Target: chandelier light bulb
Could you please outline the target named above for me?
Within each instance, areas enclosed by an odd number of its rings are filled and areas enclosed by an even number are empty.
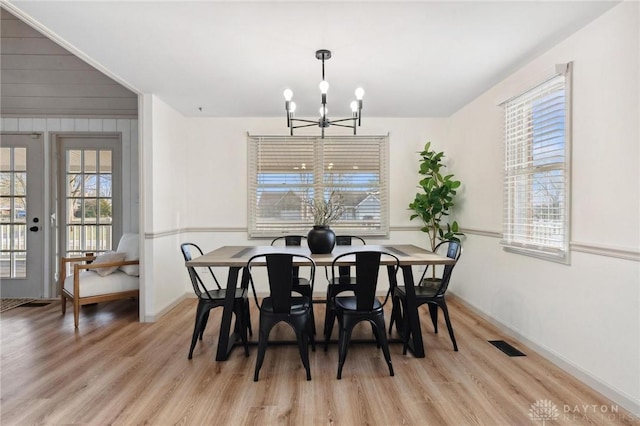
[[[355,95],[357,100],[362,100],[363,98],[364,93],[364,89],[360,87],[355,90]]]
[[[325,117],[328,112],[328,108],[324,107],[321,106],[319,110],[320,115],[321,117]]]
[[[290,102],[289,107],[289,112],[293,113],[293,111],[294,113],[296,109],[296,105],[295,102]]]
[[[354,113],[356,113],[358,110],[358,105],[357,101],[352,101],[350,104],[351,111]]]
[[[328,90],[329,86],[329,83],[325,80],[324,80],[319,83],[319,88],[322,94],[326,94]]]
[[[286,101],[291,101],[293,94],[293,92],[289,89],[285,89],[283,93],[284,97]]]

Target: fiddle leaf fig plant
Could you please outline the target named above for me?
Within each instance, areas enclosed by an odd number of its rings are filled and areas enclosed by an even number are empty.
[[[465,235],[459,229],[457,221],[447,222],[446,218],[453,207],[456,190],[462,183],[455,179],[453,174],[443,175],[442,170],[446,167],[443,163],[444,153],[431,150],[431,142],[427,142],[423,151],[419,153],[421,157],[419,173],[424,177],[418,182],[423,192],[416,193],[415,199],[409,204],[409,208],[413,213],[410,218],[412,220],[418,218],[423,222],[422,231],[428,234],[431,248],[433,252],[438,242],[451,240],[460,241],[460,237]]]

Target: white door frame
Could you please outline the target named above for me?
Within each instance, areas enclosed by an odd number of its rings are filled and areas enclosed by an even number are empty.
[[[64,192],[65,188],[62,181],[65,171],[60,169],[62,151],[61,148],[62,139],[67,138],[83,139],[110,138],[117,139],[119,143],[119,152],[116,160],[114,157],[114,173],[116,169],[119,174],[116,180],[114,176],[114,184],[117,184],[120,195],[114,206],[114,211],[118,210],[118,219],[114,221],[112,230],[115,241],[112,241],[114,251],[119,237],[122,233],[123,226],[122,221],[123,216],[122,207],[122,201],[123,193],[122,189],[123,181],[122,158],[123,153],[122,148],[122,136],[121,132],[50,132],[50,139],[52,155],[51,197],[52,227],[51,250],[50,258],[54,266],[56,281],[52,283],[54,295],[58,293],[57,284],[59,277],[60,257],[64,250],[64,242],[61,237],[60,231],[61,220],[59,203],[65,196]],[[79,145],[78,148],[86,148],[86,146]]]

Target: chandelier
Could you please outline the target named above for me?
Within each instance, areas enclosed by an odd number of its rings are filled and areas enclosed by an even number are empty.
[[[321,127],[321,137],[324,138],[324,130],[331,125],[353,129],[353,134],[356,135],[356,127],[361,125],[361,112],[362,110],[364,90],[360,87],[355,90],[356,100],[352,101],[350,105],[352,113],[352,117],[333,120],[328,118],[327,99],[327,92],[330,84],[325,80],[325,60],[331,59],[331,51],[324,49],[316,51],[315,55],[317,59],[322,61],[322,80],[319,84],[321,99],[320,116],[318,120],[311,120],[295,118],[296,103],[292,101],[293,93],[289,88],[284,91],[285,105],[287,116],[287,125],[292,136],[294,129],[306,127],[317,126]]]

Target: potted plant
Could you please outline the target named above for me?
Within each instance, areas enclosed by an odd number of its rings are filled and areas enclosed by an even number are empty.
[[[312,199],[308,199],[307,203],[313,216],[314,222],[313,229],[308,232],[307,241],[312,254],[326,254],[332,251],[335,244],[335,234],[329,227],[332,223],[339,219],[344,212],[343,199],[342,195],[332,191],[329,198],[320,200]]]
[[[409,219],[419,218],[423,223],[422,231],[428,234],[431,250],[434,251],[438,242],[451,240],[460,241],[459,237],[464,236],[459,230],[459,225],[455,220],[448,224],[445,220],[453,206],[457,188],[461,185],[460,181],[454,179],[454,174],[442,175],[441,170],[446,167],[443,163],[444,153],[431,150],[431,142],[427,142],[423,151],[419,153],[421,157],[419,173],[424,177],[418,182],[422,191],[417,193],[414,200],[409,205],[409,209],[414,212]]]

